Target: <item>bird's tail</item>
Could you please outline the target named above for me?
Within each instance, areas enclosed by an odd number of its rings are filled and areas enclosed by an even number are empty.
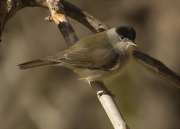
[[[60,62],[57,62],[53,61],[55,62],[41,59],[36,59],[38,60],[35,60],[23,63],[18,65],[20,69],[25,69],[35,67],[41,66],[52,65],[58,64]]]

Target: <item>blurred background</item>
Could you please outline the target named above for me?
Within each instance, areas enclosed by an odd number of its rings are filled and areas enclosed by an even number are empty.
[[[41,67],[25,70],[19,70],[17,65],[24,62],[50,55],[68,48],[60,32],[55,24],[44,21],[44,18],[50,14],[48,10],[43,8],[26,8],[19,11],[9,20],[4,29],[0,46],[0,129],[82,129],[90,128],[97,129],[108,129],[113,128],[105,112],[92,89],[88,83],[78,80],[78,76],[70,70],[66,68],[56,67]],[[180,1],[176,0],[173,1],[169,0],[144,1],[140,0],[118,0],[90,0],[88,1],[78,0],[69,1],[111,27],[114,27],[126,24],[133,26],[137,34],[136,42],[140,50],[161,61],[180,76]],[[135,129],[179,129],[180,104],[179,95],[179,89],[167,82],[149,72],[133,59],[123,73],[116,77],[105,82],[108,88],[115,96],[115,100],[119,107],[124,117],[130,128]],[[86,36],[93,34],[90,30],[74,20],[70,18],[69,19],[79,39]]]

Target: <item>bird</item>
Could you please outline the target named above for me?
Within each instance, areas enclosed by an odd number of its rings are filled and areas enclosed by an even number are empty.
[[[41,66],[59,66],[69,68],[71,69],[80,76],[80,79],[88,82],[93,81],[100,81],[108,79],[113,77],[116,76],[122,72],[127,65],[129,61],[132,57],[134,47],[138,46],[134,42],[136,37],[136,33],[134,29],[134,28],[128,25],[124,25],[114,28],[112,28],[106,31],[101,32],[85,37],[78,41],[77,42],[76,44],[65,50],[49,56],[39,59],[34,60],[20,64],[18,65],[21,70],[24,69],[36,67]]]

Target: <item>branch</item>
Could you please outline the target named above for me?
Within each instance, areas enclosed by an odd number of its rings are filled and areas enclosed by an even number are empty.
[[[160,61],[156,59],[155,59],[148,55],[137,50],[134,50],[133,52],[134,60],[135,60],[145,67],[146,69],[155,75],[171,83],[179,88],[180,88],[180,76],[176,74],[176,73],[171,70]]]
[[[120,112],[112,96],[112,95],[107,94],[110,93],[109,92],[107,88],[106,87],[103,82],[90,82],[91,85],[93,89],[97,94],[98,98],[106,112],[111,121],[111,122],[113,125],[115,129],[129,129],[129,128]],[[105,92],[106,94],[104,94]]]
[[[106,87],[103,82],[91,82],[88,84],[90,84],[96,94],[97,94],[98,98],[106,112],[110,119],[115,129],[129,129],[128,125],[125,122],[116,104],[111,95]],[[64,37],[68,45],[70,46],[76,43],[78,39],[73,30],[66,16],[65,12],[61,3],[57,0],[46,0],[49,7],[50,13],[51,11],[51,16],[50,21],[53,20],[57,24],[59,29]]]
[[[78,40],[78,39],[76,35],[67,18],[65,14],[65,12],[63,8],[63,5],[59,2],[62,0],[46,0],[48,5],[49,9],[50,10],[53,21],[57,24],[59,29],[63,36],[65,40],[69,47],[70,46],[71,46],[75,44]]]
[[[45,7],[47,6],[44,0],[0,0],[0,37],[1,37],[4,27],[8,20],[19,10],[25,7]]]

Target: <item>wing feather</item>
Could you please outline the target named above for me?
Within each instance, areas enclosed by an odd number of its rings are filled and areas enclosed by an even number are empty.
[[[54,55],[48,57],[49,60],[58,62],[62,62],[68,64],[73,65],[76,67],[82,67],[96,69],[105,69],[109,68],[110,69],[114,67],[117,63],[118,58],[118,54],[117,54],[109,43],[104,33],[98,33],[98,36],[93,35],[86,37],[82,39],[77,43],[73,46],[69,48],[69,49]],[[102,43],[101,43],[102,41],[107,41]],[[105,39],[107,40],[104,40]]]

